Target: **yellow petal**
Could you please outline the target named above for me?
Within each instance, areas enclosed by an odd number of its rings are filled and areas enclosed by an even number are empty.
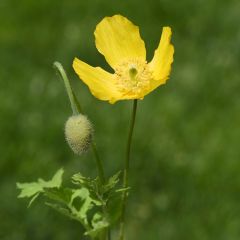
[[[144,42],[141,38],[138,27],[136,26],[126,18],[120,15],[116,15],[112,17],[106,17],[98,24],[94,33],[96,46],[99,52],[104,55],[106,60],[114,70],[120,62],[126,59],[133,58],[139,58],[146,59],[146,51]]]
[[[78,75],[81,80],[88,86],[92,94],[97,98],[101,100],[106,100],[110,102],[111,103],[113,103],[121,97],[121,95],[117,88],[115,84],[115,79],[113,78],[113,74],[111,74],[99,67],[93,67],[76,58],[75,58],[73,62],[73,67],[75,71]]]
[[[152,60],[148,65],[153,74],[153,78],[151,86],[151,91],[158,86],[165,83],[169,77],[171,69],[171,65],[173,61],[174,48],[171,44],[170,42],[172,33],[170,27],[164,27],[162,33],[159,45],[157,49],[155,51],[154,56]]]

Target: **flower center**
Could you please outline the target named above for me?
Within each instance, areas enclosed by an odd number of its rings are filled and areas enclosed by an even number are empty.
[[[151,75],[152,75],[148,68],[147,62],[141,59],[130,59],[122,62],[118,65],[115,71],[115,73],[116,81],[120,91],[124,94],[134,95],[138,95],[138,96],[149,88],[150,84]]]

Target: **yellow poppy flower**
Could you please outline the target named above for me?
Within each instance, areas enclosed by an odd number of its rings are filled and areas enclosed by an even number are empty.
[[[145,44],[140,35],[138,26],[136,26],[126,18],[120,15],[116,15],[112,17],[106,17],[98,24],[94,33],[96,46],[99,52],[104,55],[105,59],[113,69],[115,73],[110,73],[99,67],[93,67],[76,58],[73,60],[73,68],[80,78],[89,88],[91,92],[96,98],[114,103],[119,100],[132,99],[143,99],[143,97],[159,86],[165,83],[169,77],[173,60],[174,48],[170,43],[171,37],[171,27],[163,27],[163,29],[159,45],[155,51],[154,56],[151,62],[147,63],[146,58],[146,53]]]

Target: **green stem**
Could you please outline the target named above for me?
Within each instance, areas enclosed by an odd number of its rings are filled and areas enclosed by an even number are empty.
[[[73,114],[74,115],[76,115],[80,113],[81,112],[81,108],[79,102],[78,102],[76,97],[72,89],[70,82],[64,69],[60,62],[54,62],[53,66],[58,70],[58,72],[60,75],[64,82],[65,88],[67,92],[70,102]]]
[[[127,143],[126,154],[124,171],[123,182],[123,188],[127,188],[128,186],[129,172],[130,158],[130,154],[132,141],[132,137],[135,123],[137,107],[137,102],[136,98],[133,102],[132,114],[131,119],[130,126]],[[126,203],[127,197],[127,191],[124,191],[122,197],[122,207],[120,223],[120,235],[119,240],[124,240],[125,222]]]
[[[99,155],[97,151],[95,143],[93,142],[91,146],[95,157],[98,170],[99,179],[100,179],[102,186],[105,182],[105,178],[104,171],[103,167],[102,162],[99,157]]]

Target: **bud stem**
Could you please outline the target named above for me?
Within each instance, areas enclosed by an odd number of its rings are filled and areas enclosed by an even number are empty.
[[[73,114],[74,115],[76,115],[81,112],[81,108],[79,102],[78,102],[76,97],[72,89],[70,82],[64,69],[63,68],[62,64],[58,62],[54,62],[53,66],[57,69],[60,75],[64,82],[65,88],[67,92],[70,102]]]
[[[128,137],[126,153],[125,165],[124,169],[123,184],[123,188],[127,188],[128,186],[129,171],[130,155],[132,139],[133,132],[135,123],[137,107],[137,102],[136,98],[133,102],[132,114],[131,119],[129,132]],[[124,191],[122,197],[122,207],[120,225],[120,235],[119,240],[124,240],[125,221],[126,202],[127,198],[127,191]]]

